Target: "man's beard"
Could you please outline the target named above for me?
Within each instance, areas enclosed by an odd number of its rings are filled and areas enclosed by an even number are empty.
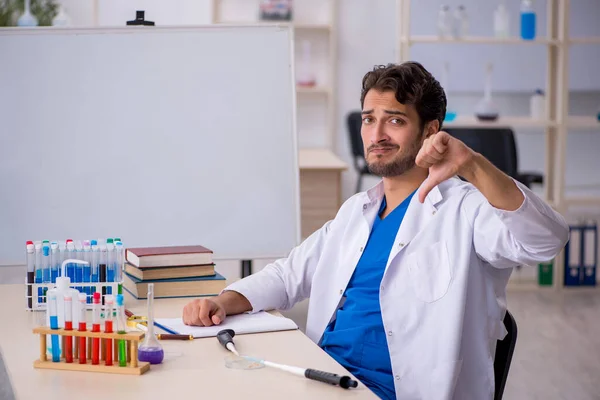
[[[383,177],[392,177],[401,175],[415,167],[416,157],[420,149],[421,145],[420,141],[416,141],[405,151],[397,154],[392,161],[385,163],[378,160],[367,164],[369,170],[372,174]],[[374,148],[389,148],[398,149],[397,145],[385,145],[373,145],[369,147],[367,153]]]

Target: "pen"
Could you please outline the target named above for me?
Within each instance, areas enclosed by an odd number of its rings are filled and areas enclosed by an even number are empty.
[[[180,334],[156,334],[156,338],[160,340],[192,340],[194,339],[193,335],[189,334],[190,335]],[[136,327],[140,330],[147,332],[148,330],[147,326],[141,323],[136,323]]]

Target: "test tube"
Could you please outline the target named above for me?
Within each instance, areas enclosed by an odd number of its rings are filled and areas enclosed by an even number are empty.
[[[105,333],[113,333],[113,315],[114,299],[112,295],[107,295],[105,299]],[[109,366],[113,366],[113,340],[108,337],[105,341],[105,365]]]
[[[65,331],[72,331],[73,327],[72,320],[73,322],[72,313],[72,298],[71,294],[64,294],[65,320]],[[65,357],[66,363],[73,363],[73,336],[65,336]]]
[[[35,247],[32,241],[27,241],[26,244],[27,266],[27,302],[28,308],[32,309],[32,284],[34,283],[35,275]]]
[[[100,332],[100,292],[95,292],[93,296],[92,315],[92,332]],[[100,338],[92,338],[92,365],[99,365],[100,342]]]
[[[118,289],[118,293],[122,293],[123,269],[124,271],[124,248],[121,241],[117,241],[115,245],[116,255],[116,269],[115,282],[119,282]]]
[[[80,314],[79,319],[79,331],[83,332],[87,330],[86,322],[87,316],[86,312],[87,306],[87,295],[84,293],[79,293],[79,303],[80,307],[79,310]],[[87,364],[86,351],[86,344],[87,338],[83,336],[79,338],[79,364]]]
[[[75,241],[75,250],[74,259],[80,260],[84,261],[83,247],[81,241]],[[75,264],[75,281],[73,282],[82,283],[83,281],[83,264]],[[83,287],[77,286],[77,291],[83,292]]]
[[[100,250],[99,267],[99,280],[102,284],[107,282],[107,248],[105,244],[102,244],[98,246]],[[106,287],[104,284],[102,287],[102,296],[106,295]]]
[[[52,242],[51,245],[51,281],[52,283],[56,283],[56,279],[59,275],[60,266],[62,261],[60,260],[60,256],[58,244],[57,242]]]
[[[50,249],[48,245],[44,245],[42,249],[42,282],[45,284],[51,284],[51,272],[50,263],[51,265]],[[49,288],[45,286],[43,289],[43,294],[44,299]]]
[[[107,261],[107,269],[106,282],[115,282],[115,270],[116,260],[115,256],[116,256],[114,243],[112,238],[108,238],[106,246],[107,252],[106,251]],[[106,287],[106,294],[112,294],[112,287]]]
[[[41,284],[43,280],[42,269],[42,244],[39,240],[34,243],[35,253],[35,261],[34,265],[35,271],[35,284]],[[41,286],[37,289],[38,299],[38,304],[41,304],[43,300],[42,295],[43,297],[43,291]]]
[[[91,248],[89,240],[83,240],[83,261],[85,261],[89,264],[83,265],[83,283],[91,283],[91,262],[92,264],[91,255]],[[91,288],[92,287],[88,286],[83,287],[83,292],[91,295]]]
[[[58,330],[57,298],[56,294],[53,290],[49,295],[48,307],[47,311],[49,314],[50,328],[54,330]],[[60,362],[60,353],[59,340],[58,335],[51,335],[51,339],[52,359],[53,362]]]
[[[73,240],[69,239],[66,242],[66,259],[74,259],[75,246],[74,245]],[[67,271],[66,272],[67,275],[70,279],[71,283],[75,282],[75,266],[73,263],[69,263],[66,267]]]
[[[124,299],[122,294],[117,294],[116,298],[117,310],[117,334],[126,334],[126,323],[124,305]],[[119,367],[127,367],[127,341],[123,339],[119,339],[118,342],[119,351],[118,349]]]

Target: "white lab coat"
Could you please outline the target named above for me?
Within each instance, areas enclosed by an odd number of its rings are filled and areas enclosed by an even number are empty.
[[[493,398],[494,388],[493,360],[496,342],[507,334],[502,321],[506,308],[505,289],[513,267],[520,265],[532,265],[555,258],[568,239],[568,226],[563,218],[526,187],[517,183],[526,198],[517,211],[503,211],[492,207],[482,194],[471,185],[456,178],[452,178],[433,188],[422,205],[418,200],[418,194],[414,195],[395,239],[380,286],[380,303],[393,371],[397,399],[438,399],[480,400]],[[287,309],[303,299],[310,297],[306,334],[317,344],[332,319],[369,237],[370,230],[384,195],[383,186],[381,182],[367,192],[358,193],[344,203],[334,220],[328,222],[291,252],[288,257],[272,263],[259,272],[232,284],[226,289],[240,292],[250,301],[254,311],[273,309]]]

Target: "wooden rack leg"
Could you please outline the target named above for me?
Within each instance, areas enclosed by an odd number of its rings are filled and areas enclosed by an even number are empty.
[[[113,362],[117,363],[118,365],[118,342],[117,340],[113,340]]]
[[[128,340],[127,342],[126,340],[127,357],[127,361],[128,363],[131,362],[131,351],[130,340]]]
[[[46,335],[44,334],[40,334],[40,360],[43,361],[47,361],[47,357],[46,356],[47,352],[47,348]]]
[[[66,338],[65,336],[61,336],[61,358],[66,359]]]
[[[87,349],[87,358],[89,361],[92,357],[92,338],[90,337],[88,338]]]
[[[78,337],[73,337],[75,346],[74,353],[74,360],[77,360],[79,357],[79,348],[80,338]]]
[[[106,339],[102,338],[101,340],[100,338],[101,345],[100,356],[100,360],[103,361],[105,360],[106,346]]]
[[[138,366],[138,352],[137,343],[135,340],[131,340],[130,342],[131,352],[131,367],[135,367],[134,368]]]

